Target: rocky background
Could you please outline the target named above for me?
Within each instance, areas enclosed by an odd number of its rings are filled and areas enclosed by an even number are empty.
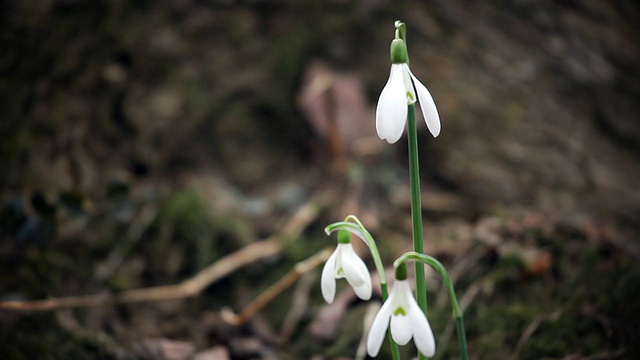
[[[0,359],[57,358],[186,358],[278,359],[356,357],[366,305],[344,295],[347,311],[322,306],[317,275],[284,292],[244,326],[226,324],[220,311],[227,306],[237,311],[302,260],[332,243],[321,229],[351,213],[358,215],[387,252],[388,263],[411,246],[405,139],[390,147],[375,137],[373,110],[389,71],[388,49],[396,19],[406,22],[412,71],[428,86],[439,108],[443,130],[437,139],[431,138],[419,120],[426,249],[449,266],[466,308],[470,354],[475,359],[632,359],[638,355],[640,278],[638,230],[640,214],[640,5],[634,1],[438,1],[336,0],[316,1],[208,0],[151,1],[9,0],[1,5],[0,152],[0,300],[26,300],[120,291],[183,281],[233,251],[280,232],[287,219],[312,201],[320,210],[278,255],[234,272],[191,299],[39,312],[0,311]],[[439,345],[437,359],[458,358],[447,302],[434,274],[430,281],[435,309],[429,314]],[[308,297],[287,337],[271,336],[284,326],[290,302]]]

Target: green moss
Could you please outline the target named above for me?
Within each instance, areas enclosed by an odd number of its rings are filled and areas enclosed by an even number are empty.
[[[480,267],[472,271],[477,280],[493,285],[485,296],[479,296],[465,313],[470,350],[480,358],[510,358],[520,341],[524,341],[518,355],[518,359],[561,358],[570,353],[586,357],[609,351],[614,352],[622,348],[628,349],[628,354],[637,353],[633,340],[638,333],[636,325],[640,323],[640,306],[636,300],[640,295],[640,269],[633,260],[605,245],[588,244],[575,233],[568,239],[564,239],[564,233],[546,234],[542,246],[549,246],[553,257],[553,270],[536,279],[525,279],[519,276],[523,264],[515,257],[504,257],[492,266]],[[432,324],[451,322],[447,312],[433,309],[429,312]],[[455,346],[450,344],[437,358],[456,356]],[[467,283],[463,278],[459,283]]]
[[[4,359],[21,360],[39,359],[46,360],[71,359],[83,360],[100,359],[116,359],[97,339],[89,338],[79,338],[75,335],[58,326],[54,314],[36,314],[23,316],[18,321],[0,324],[0,358]]]

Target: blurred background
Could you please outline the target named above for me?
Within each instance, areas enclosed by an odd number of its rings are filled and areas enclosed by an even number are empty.
[[[326,306],[320,295],[319,267],[308,272],[243,324],[231,324],[221,310],[237,312],[302,261],[336,242],[322,228],[351,214],[357,215],[377,240],[386,264],[411,248],[410,202],[405,138],[390,146],[375,136],[374,108],[390,72],[389,47],[397,18],[407,23],[412,72],[430,89],[440,112],[443,132],[434,140],[418,119],[426,251],[447,264],[465,311],[470,353],[472,359],[638,359],[640,316],[640,190],[640,4],[636,1],[530,1],[252,0],[102,1],[56,0],[27,1],[9,0],[1,3],[0,112],[0,301],[22,301],[116,292],[181,283],[236,251],[266,239],[280,239],[276,250],[227,273],[189,298],[34,311],[0,310],[0,359],[329,359],[357,357],[369,303],[359,302],[342,282],[335,305]],[[430,317],[438,345],[436,359],[459,359],[449,303],[436,274],[428,274]],[[416,352],[410,344],[402,349],[406,359]],[[373,270],[372,261],[362,245],[358,249]]]

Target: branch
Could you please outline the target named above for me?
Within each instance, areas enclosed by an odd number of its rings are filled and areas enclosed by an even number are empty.
[[[222,313],[222,318],[229,323],[233,325],[240,325],[246,322],[261,309],[290,286],[302,276],[316,267],[324,263],[331,256],[332,249],[327,248],[317,253],[305,260],[296,264],[287,274],[274,284],[268,288],[249,304],[245,306],[239,314],[234,313],[231,309],[225,308]]]
[[[92,307],[119,304],[180,299],[195,296],[207,287],[240,268],[261,259],[278,254],[289,240],[298,236],[318,215],[318,207],[314,202],[309,202],[298,209],[285,225],[281,232],[270,236],[264,240],[248,245],[222,258],[216,262],[203,269],[192,277],[178,284],[128,290],[115,294],[100,294],[76,296],[30,301],[16,301],[0,302],[0,310],[21,311],[47,311],[61,309],[83,307]]]

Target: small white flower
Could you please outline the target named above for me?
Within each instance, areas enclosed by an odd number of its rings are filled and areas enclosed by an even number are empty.
[[[376,110],[376,129],[379,137],[391,144],[396,142],[400,139],[405,127],[407,116],[407,105],[416,102],[416,94],[428,129],[435,138],[439,135],[441,128],[438,112],[434,101],[429,91],[412,73],[406,61],[402,62],[394,62],[391,66],[390,76],[380,95]]]
[[[391,329],[391,335],[394,341],[400,345],[406,345],[412,337],[419,352],[428,357],[432,357],[435,352],[435,340],[429,323],[424,313],[419,307],[414,297],[407,280],[396,280],[388,298],[379,311],[375,318],[368,335],[367,344],[367,351],[370,356],[374,358],[378,354],[390,323]]]
[[[323,297],[327,303],[332,303],[334,299],[336,290],[336,279],[345,278],[353,288],[357,296],[364,300],[370,299],[372,291],[371,277],[367,268],[364,262],[355,252],[351,243],[339,243],[336,249],[326,262],[323,269],[321,277],[321,288]]]

